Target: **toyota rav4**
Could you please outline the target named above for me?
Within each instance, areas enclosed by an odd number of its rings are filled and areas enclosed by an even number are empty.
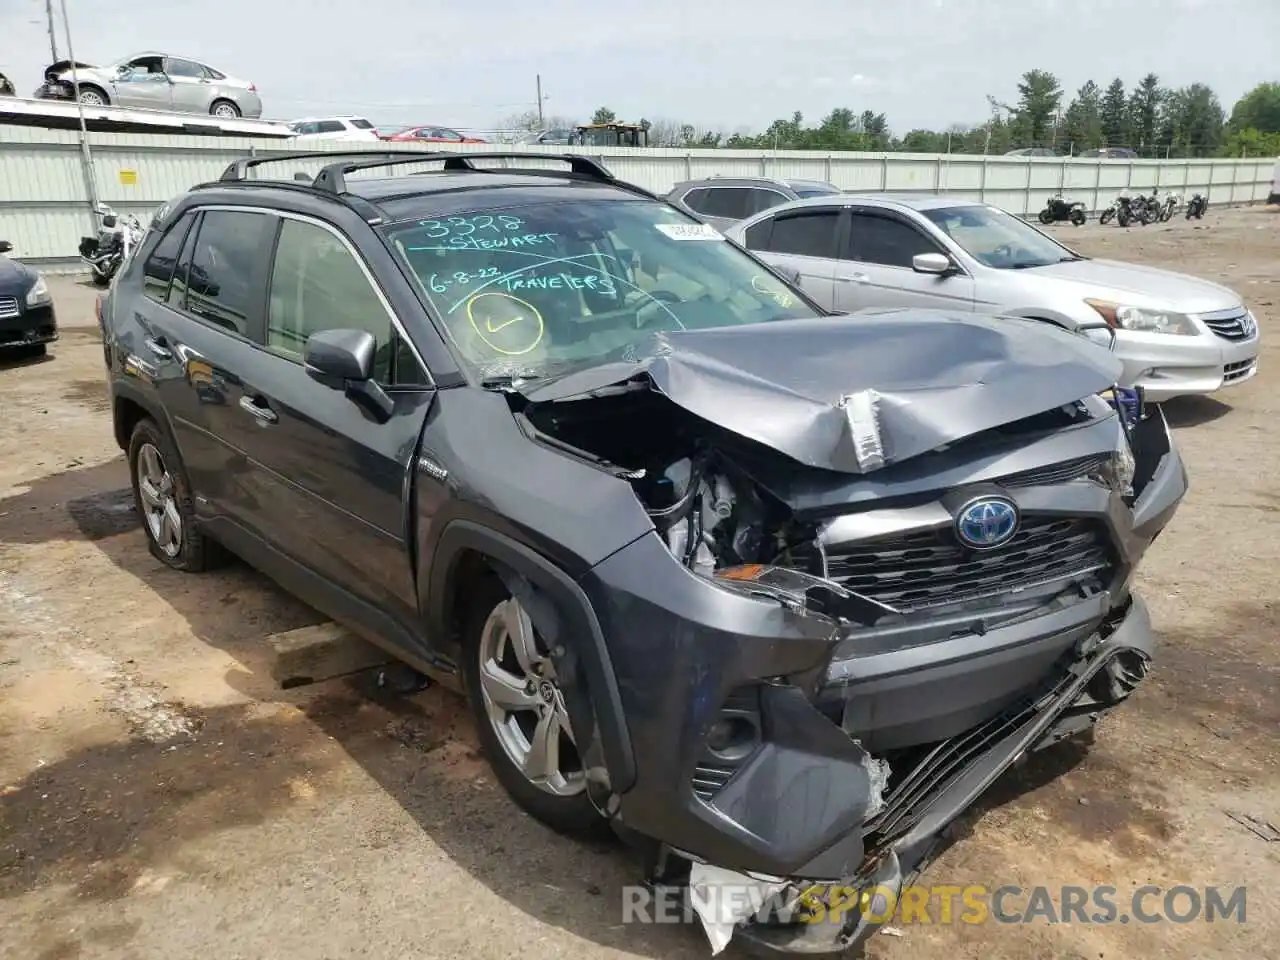
[[[1137,564],[1183,498],[1187,477],[1161,412],[1117,384],[1121,364],[1101,345],[1037,322],[923,310],[832,317],[763,261],[654,195],[620,181],[591,159],[454,154],[330,156],[315,176],[270,179],[249,159],[166,205],[101,307],[117,442],[126,451],[146,539],[161,564],[198,572],[228,549],[418,671],[466,693],[495,775],[521,808],[560,831],[616,830],[647,850],[653,883],[704,891],[735,884],[810,909],[816,883],[892,891],[926,862],[944,828],[1021,756],[1068,737],[1088,737],[1097,718],[1126,698],[1146,673],[1155,642],[1144,603],[1131,591]],[[709,895],[695,903],[717,949],[732,935],[784,952],[839,951],[875,931],[872,913],[831,911],[823,922],[801,923],[784,910],[711,909]],[[413,162],[416,175],[371,175]]]

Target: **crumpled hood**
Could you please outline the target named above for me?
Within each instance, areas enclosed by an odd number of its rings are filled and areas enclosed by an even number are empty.
[[[635,346],[627,362],[605,363],[520,391],[532,403],[577,398],[625,381],[643,381],[685,410],[730,431],[766,445],[808,466],[860,474],[928,452],[950,442],[1072,402],[1115,385],[1122,366],[1104,347],[1037,321],[908,310],[685,332],[657,333]]]
[[[1200,313],[1231,309],[1242,304],[1240,296],[1228,288],[1199,278],[1157,268],[1106,260],[1081,260],[1052,264],[1029,271],[1039,277],[1049,277],[1086,285],[1092,289],[1087,295],[1096,298],[1107,296],[1118,298],[1128,297],[1134,306],[1157,306],[1186,313]]]

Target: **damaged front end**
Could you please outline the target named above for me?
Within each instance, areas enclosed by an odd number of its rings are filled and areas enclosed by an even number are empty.
[[[904,876],[922,868],[941,834],[1003,771],[1033,750],[1088,733],[1102,713],[1124,700],[1146,673],[1153,644],[1145,607],[1129,591],[1137,562],[1173,514],[1186,489],[1186,475],[1162,413],[1115,383],[1119,367],[1104,349],[1016,321],[892,318],[781,325],[745,344],[735,331],[662,335],[649,350],[620,363],[510,393],[525,433],[631,483],[653,529],[598,564],[581,581],[609,644],[638,767],[635,783],[614,792],[603,769],[592,770],[600,808],[626,829],[655,841],[654,884],[687,886],[717,952],[734,935],[782,952],[838,952],[874,932],[876,896],[895,896]],[[769,336],[847,337],[856,323],[857,349],[770,350]],[[861,908],[796,919],[822,886],[856,893]],[[738,886],[770,900],[772,911],[712,910],[714,889]],[[831,358],[854,355],[876,373],[859,378]],[[903,353],[905,341],[933,346]]]

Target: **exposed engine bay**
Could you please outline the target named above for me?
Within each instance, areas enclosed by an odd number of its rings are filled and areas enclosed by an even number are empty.
[[[859,477],[801,465],[769,448],[690,414],[657,392],[632,383],[631,388],[598,396],[527,405],[523,417],[540,434],[609,466],[630,482],[671,553],[696,574],[735,582],[735,586],[764,593],[799,610],[817,611],[868,625],[899,610],[841,587],[833,577],[824,546],[839,535],[838,518],[849,511],[848,504],[824,510],[817,501],[845,499],[812,496],[814,490],[835,490],[859,483]],[[1124,417],[1113,417],[1117,407],[1096,396],[989,429],[931,452],[952,459],[1013,447],[1066,428],[1102,418],[1131,423],[1137,410],[1123,409]],[[1133,464],[1128,442],[1120,442],[1114,455],[1096,457],[1080,467],[1081,474],[1108,485],[1124,483],[1132,497]],[[875,474],[889,483],[897,471],[888,466]],[[865,506],[884,507],[888,501],[874,496]]]

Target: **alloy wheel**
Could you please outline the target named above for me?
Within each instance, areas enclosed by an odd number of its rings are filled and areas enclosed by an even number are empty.
[[[105,102],[102,96],[94,90],[81,90],[79,96],[79,100],[82,104],[90,106],[104,106]]]
[[[162,455],[155,445],[145,442],[138,450],[136,468],[138,488],[146,526],[150,537],[167,557],[176,557],[182,549],[183,539],[183,519],[177,503],[174,479],[166,466]]]
[[[496,606],[485,623],[479,643],[479,683],[485,711],[504,753],[532,785],[547,793],[563,797],[578,795],[585,789],[585,779],[565,704],[551,659],[539,649],[531,620],[517,600],[509,598]]]
[[[216,105],[213,111],[213,116],[222,119],[236,119],[238,115],[235,109],[228,104],[223,103]]]

